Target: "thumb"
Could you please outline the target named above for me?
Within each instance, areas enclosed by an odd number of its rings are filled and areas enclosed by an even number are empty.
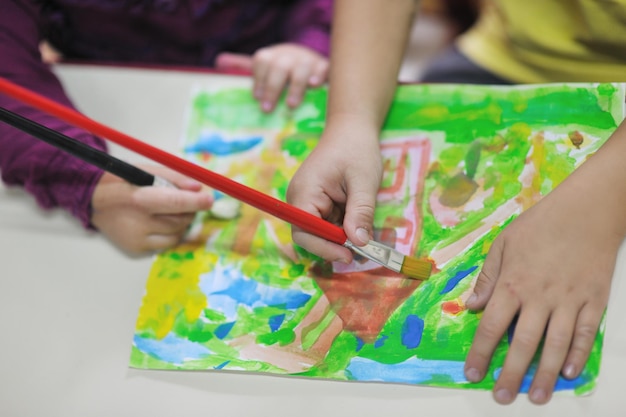
[[[216,69],[225,71],[242,72],[247,74],[251,74],[253,70],[253,61],[251,55],[229,53],[225,52],[221,53],[216,57],[215,64]]]
[[[373,224],[376,201],[376,189],[372,190],[366,189],[354,192],[348,196],[344,218],[344,229],[349,240],[358,246],[364,246],[373,236]]]
[[[490,249],[484,264],[474,286],[473,293],[468,299],[465,304],[469,310],[479,310],[484,309],[493,292],[500,273],[503,249],[503,239],[496,238]]]

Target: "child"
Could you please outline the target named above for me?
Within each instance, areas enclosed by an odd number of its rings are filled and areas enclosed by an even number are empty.
[[[601,149],[540,202],[514,220],[494,242],[466,307],[475,310],[485,309],[465,364],[465,374],[469,381],[480,381],[485,375],[494,349],[516,316],[516,329],[506,361],[494,388],[494,399],[501,404],[512,403],[545,331],[545,342],[538,368],[529,391],[529,400],[540,405],[550,400],[558,374],[574,379],[583,369],[607,303],[617,253],[626,233],[626,163],[626,126],[621,125]],[[414,0],[382,1],[337,0],[333,28],[329,103],[326,129],[318,145],[294,176],[287,193],[289,202],[311,213],[342,224],[350,241],[364,245],[371,236],[376,195],[382,175],[378,136],[395,89],[398,70],[416,6]],[[458,45],[426,76],[430,79],[460,82],[622,81],[626,78],[626,24],[626,1],[601,2],[526,0],[494,0],[487,3],[476,26],[459,39]],[[293,240],[313,253],[330,260],[350,262],[353,256],[349,250],[294,228]]]
[[[224,67],[250,70],[254,76],[254,93],[264,111],[272,111],[281,92],[286,89],[288,104],[293,107],[299,104],[306,88],[323,84],[326,79],[331,0],[155,0],[143,1],[7,0],[0,3],[0,76],[51,98],[65,105],[72,105],[58,80],[40,56],[39,45],[44,39],[64,58],[86,61],[189,66]],[[195,212],[211,207],[211,198],[200,190],[200,184],[164,169],[148,169],[175,183],[179,189],[133,187],[116,177],[66,154],[0,122],[0,170],[5,184],[23,186],[45,208],[62,207],[78,218],[85,227],[98,229],[119,247],[133,255],[161,250],[171,246],[181,239]],[[99,149],[106,149],[105,141],[0,94],[0,105]]]

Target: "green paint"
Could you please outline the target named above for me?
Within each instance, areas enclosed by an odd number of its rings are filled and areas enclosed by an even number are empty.
[[[302,335],[302,347],[304,351],[309,350],[314,343],[318,340],[320,336],[328,327],[336,317],[336,316],[332,311],[328,310],[320,322],[314,323],[303,330]]]
[[[290,344],[295,338],[295,333],[290,329],[280,329],[275,332],[261,335],[257,336],[257,342],[261,344],[268,345],[279,344],[280,346],[284,346]]]

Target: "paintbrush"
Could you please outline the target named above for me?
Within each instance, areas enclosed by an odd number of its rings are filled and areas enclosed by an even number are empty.
[[[91,164],[115,175],[134,185],[141,186],[166,186],[176,188],[172,183],[163,178],[149,173],[109,154],[40,124],[4,108],[0,107],[0,120],[21,130],[26,133]]]
[[[31,106],[124,147],[207,185],[232,197],[289,223],[317,236],[349,248],[359,254],[393,271],[414,279],[425,280],[431,275],[432,263],[427,260],[406,256],[395,249],[372,240],[363,246],[357,246],[350,242],[345,233],[340,227],[314,215],[207,169],[148,144],[89,118],[73,109],[56,102],[0,77],[0,92]]]

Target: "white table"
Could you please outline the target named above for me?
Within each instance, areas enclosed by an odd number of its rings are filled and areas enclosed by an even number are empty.
[[[29,194],[0,186],[0,416],[12,417],[31,416],[229,416],[497,416],[626,416],[626,395],[623,388],[626,374],[626,320],[619,318],[626,296],[626,253],[622,250],[617,267],[609,310],[602,367],[597,391],[592,396],[581,398],[557,396],[548,406],[536,407],[521,395],[512,406],[498,406],[489,392],[371,383],[354,383],[238,373],[147,371],[129,369],[128,364],[135,323],[151,263],[149,258],[131,260],[98,235],[87,233],[73,218],[60,211],[42,212]],[[87,115],[172,152],[182,131],[184,112],[192,86],[197,82],[209,84],[226,82],[222,77],[200,73],[72,65],[65,64],[56,69],[76,103]],[[141,160],[113,146],[114,154],[133,161]]]

